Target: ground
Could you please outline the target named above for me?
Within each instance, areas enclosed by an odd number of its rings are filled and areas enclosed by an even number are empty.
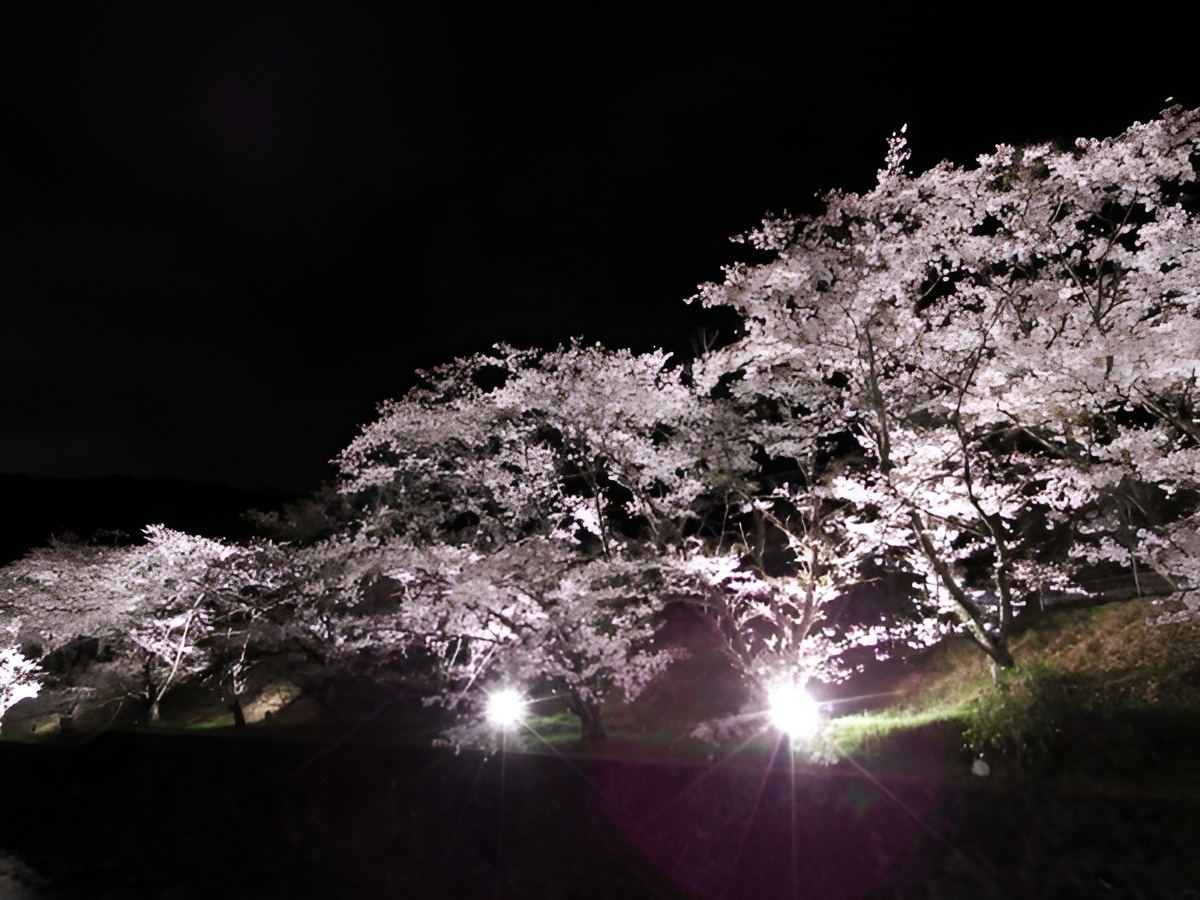
[[[7,876],[32,898],[356,898],[420,896],[788,898],[941,897],[1189,897],[1200,891],[1200,726],[1195,627],[1150,628],[1148,600],[1054,612],[1028,626],[1014,643],[1022,668],[993,685],[985,663],[953,643],[899,670],[891,705],[829,723],[842,729],[836,764],[814,767],[795,757],[769,731],[741,745],[711,746],[691,741],[684,731],[699,713],[721,715],[746,697],[743,687],[728,669],[706,685],[705,672],[719,672],[718,653],[695,622],[678,626],[694,657],[629,707],[610,709],[611,739],[600,750],[578,746],[567,716],[549,716],[529,723],[547,739],[513,740],[491,754],[431,748],[402,703],[371,718],[379,704],[364,703],[360,720],[280,713],[239,733],[227,728],[110,731],[77,746],[0,742],[0,791],[6,799],[0,832]],[[987,778],[971,773],[980,754],[989,762]]]

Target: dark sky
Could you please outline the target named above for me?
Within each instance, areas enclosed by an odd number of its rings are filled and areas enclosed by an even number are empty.
[[[405,11],[405,4],[10,2],[0,12],[5,67],[2,206],[6,222],[0,302],[0,474],[168,476],[304,489],[330,476],[326,463],[372,415],[375,404],[408,388],[413,371],[501,341],[552,346],[577,334],[616,346],[685,348],[699,319],[681,300],[745,251],[727,239],[754,226],[767,210],[811,211],[816,190],[870,188],[889,134],[907,122],[916,170],[946,158],[965,163],[997,143],[1109,135],[1156,115],[1169,95],[1189,106],[1199,102],[1193,58],[1161,49],[1171,27],[1141,4],[1135,18],[1090,35],[1076,21],[1050,22],[1043,7],[998,9],[988,26],[905,8],[865,16],[862,6],[794,7],[791,16],[619,17],[592,5],[572,19]]]

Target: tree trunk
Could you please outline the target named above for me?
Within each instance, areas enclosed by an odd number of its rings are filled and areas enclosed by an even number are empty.
[[[148,702],[148,716],[151,723],[158,723],[160,716],[159,705],[163,692],[155,682],[152,673],[151,661],[148,657],[143,663],[142,669],[144,697]]]
[[[986,642],[981,640],[972,632],[972,636],[983,650],[992,660],[995,670],[1003,670],[1011,668],[1016,664],[1008,648],[1006,639],[1002,636],[996,637],[986,633]],[[993,671],[993,677],[997,674]]]
[[[957,604],[959,614],[968,634],[993,662],[998,669],[1009,669],[1015,664],[1007,645],[1007,634],[992,635],[986,628],[981,611],[958,584],[946,563],[941,559],[925,531],[919,515],[916,511],[910,511],[910,519],[922,551]]]
[[[588,743],[604,740],[607,735],[602,721],[601,706],[598,702],[582,700],[578,698],[573,698],[570,708],[571,712],[579,717],[581,724],[581,741]]]
[[[246,721],[244,715],[239,699],[235,698],[227,702],[227,707],[234,717],[234,724],[237,729],[244,729],[246,725]]]

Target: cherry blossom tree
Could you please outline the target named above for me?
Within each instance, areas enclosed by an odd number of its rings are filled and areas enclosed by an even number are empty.
[[[731,448],[713,437],[681,370],[667,367],[667,353],[640,355],[575,344],[555,351],[520,351],[500,345],[495,353],[457,361],[424,374],[425,384],[400,401],[385,402],[378,418],[338,457],[345,492],[376,492],[379,523],[418,536],[440,535],[448,524],[457,524],[475,545],[518,539],[534,533],[587,543],[594,540],[601,554],[617,553],[628,533],[663,546],[675,545],[694,517],[696,499],[705,489],[705,473],[728,468]]]
[[[9,645],[5,655],[17,661],[25,696],[37,696],[49,676],[41,664],[80,637],[96,638],[96,655],[103,657],[114,642],[122,639],[145,609],[142,587],[129,567],[131,548],[98,546],[55,540],[49,546],[37,549],[0,570],[0,619]],[[93,693],[95,689],[87,684],[74,686],[74,693]],[[10,699],[16,699],[9,688]]]
[[[235,554],[237,549],[225,543],[194,536],[159,526],[149,526],[146,530],[147,542],[129,555],[126,573],[144,592],[144,612],[132,624],[128,637],[140,651],[143,687],[151,721],[158,721],[161,700],[173,685],[189,676],[198,676],[207,666],[207,655],[201,644],[218,629],[212,593],[211,574],[217,565]]]
[[[144,545],[112,547],[55,541],[0,570],[0,612],[10,643],[6,658],[21,660],[11,666],[27,686],[43,679],[38,666],[79,639],[97,642],[97,657],[109,660],[109,690],[141,696],[151,720],[158,720],[160,704],[167,692],[185,680],[207,682],[221,693],[239,721],[244,679],[254,641],[261,642],[261,623],[295,570],[280,547],[268,543],[240,546],[200,537],[156,525],[147,528]],[[65,672],[68,687],[94,693],[102,689],[76,672]]]
[[[877,187],[864,195],[830,192],[820,217],[770,219],[748,239],[777,256],[766,265],[729,267],[724,283],[701,286],[699,302],[735,308],[743,317],[745,337],[696,365],[698,383],[712,391],[723,385],[748,409],[769,407],[775,414],[760,422],[759,437],[768,454],[803,455],[814,441],[851,438],[855,449],[829,479],[847,528],[879,556],[918,574],[927,596],[959,618],[965,631],[1001,667],[1012,662],[1006,644],[1015,612],[1030,591],[1068,586],[1080,562],[1100,557],[1155,566],[1180,589],[1196,589],[1195,529],[1197,453],[1195,395],[1200,336],[1197,284],[1196,171],[1200,114],[1176,108],[1107,141],[1080,141],[1073,150],[1000,147],[969,171],[944,163],[917,177],[905,173],[906,139],[894,135]],[[1134,516],[1133,543],[1116,539],[1119,515]],[[1145,501],[1146,492],[1178,498],[1174,514]]]
[[[311,595],[321,591],[306,555],[270,541],[255,540],[240,544],[218,543],[216,558],[210,558],[192,582],[204,591],[196,599],[200,631],[191,637],[197,665],[192,680],[214,691],[233,715],[235,727],[245,726],[242,702],[249,687],[248,676],[253,667],[266,659],[296,651],[309,654],[316,644],[309,626]],[[199,542],[203,551],[205,540],[173,532],[172,538],[194,557]]]
[[[406,596],[396,615],[373,623],[392,629],[397,640],[418,640],[449,665],[448,684],[489,685],[476,666],[487,665],[490,680],[534,674],[568,694],[587,738],[601,736],[600,705],[614,688],[631,698],[670,657],[649,645],[653,618],[662,608],[660,554],[680,543],[696,519],[708,471],[727,467],[728,448],[697,427],[698,405],[680,370],[668,368],[666,354],[637,355],[576,345],[547,352],[498,347],[495,354],[463,359],[425,374],[425,384],[401,400],[382,405],[379,418],[339,457],[346,491],[365,496],[368,512],[354,538],[358,565],[369,559],[375,576],[392,579]]]
[[[554,672],[588,736],[598,736],[600,702],[618,686],[628,698],[645,682],[627,673],[657,671],[669,658],[650,643],[651,625],[670,599],[690,603],[715,621],[732,664],[763,689],[782,678],[839,680],[848,673],[836,658],[851,645],[883,643],[880,625],[818,630],[823,608],[857,579],[859,534],[831,514],[842,502],[815,477],[832,452],[821,440],[697,389],[685,367],[670,368],[665,353],[636,355],[576,345],[554,351],[519,351],[506,347],[426,373],[423,387],[381,407],[379,416],[339,458],[346,489],[368,510],[341,552],[347,561],[342,591],[352,607],[363,585],[387,580],[404,599],[393,608],[350,618],[363,648],[418,644],[449,665],[447,684],[486,687],[490,682],[477,667],[486,661],[494,678],[513,678],[516,671]],[[759,477],[763,448],[807,461],[794,482],[769,484]],[[620,614],[621,629],[604,624]]]
[[[488,695],[504,686],[544,700],[558,694],[580,720],[584,740],[604,738],[601,707],[615,690],[631,700],[675,657],[670,650],[653,645],[661,605],[648,567],[628,560],[581,556],[570,543],[535,536],[484,553],[465,546],[440,543],[416,546],[399,537],[382,544],[350,539],[341,549],[353,563],[342,568],[345,584],[330,627],[331,656],[359,668],[372,665],[381,653],[383,665],[394,664],[393,656],[413,654],[433,666],[436,677],[426,688],[426,699],[458,714],[461,724],[449,734],[457,743],[479,740]],[[380,579],[387,593],[359,591],[364,571]]]

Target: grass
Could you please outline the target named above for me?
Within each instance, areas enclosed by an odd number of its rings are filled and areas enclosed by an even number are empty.
[[[1160,611],[1148,598],[1084,608],[1052,610],[1034,618],[1010,643],[1018,665],[993,679],[986,658],[964,640],[947,642],[916,663],[901,687],[904,699],[891,707],[833,720],[828,735],[841,755],[885,762],[896,745],[915,733],[934,731],[961,738],[958,749],[963,756],[980,756],[1025,770],[1041,770],[1068,759],[1079,768],[1096,764],[1132,768],[1170,758],[1171,773],[1190,782],[1198,776],[1191,754],[1168,752],[1176,736],[1194,735],[1200,718],[1200,622],[1155,627],[1146,622]],[[1134,744],[1142,744],[1144,752],[1131,752]]]
[[[532,716],[526,721],[524,727],[536,737],[530,742],[534,750],[538,744],[553,750],[561,750],[572,746],[579,741],[580,727],[578,718],[564,708],[548,714]]]
[[[929,727],[940,723],[960,720],[964,715],[970,701],[965,700],[957,703],[952,702],[926,705],[922,703],[850,716],[839,719],[830,727],[830,732],[839,751],[847,755],[860,755],[900,731]]]
[[[536,703],[518,739],[523,750],[567,756],[570,765],[509,767],[508,847],[528,847],[529,872],[541,873],[540,860],[565,858],[564,870],[590,863],[592,849],[610,846],[579,826],[597,808],[577,802],[578,775],[598,771],[575,760],[650,761],[613,779],[629,809],[650,809],[663,847],[720,848],[723,834],[732,833],[750,859],[760,842],[750,823],[812,824],[837,861],[848,847],[886,848],[870,860],[896,888],[886,896],[941,897],[981,896],[979,871],[999,872],[1014,896],[1187,896],[1194,884],[1200,766],[1200,623],[1154,627],[1145,622],[1160,611],[1148,600],[1130,600],[1090,608],[1058,609],[1025,620],[1011,644],[1018,666],[994,680],[986,658],[965,640],[948,641],[913,662],[895,683],[873,686],[898,698],[885,708],[826,721],[827,736],[845,762],[789,784],[783,779],[790,764],[773,729],[715,747],[689,737],[698,721],[741,713],[752,703],[743,684],[708,644],[696,639],[693,652],[633,702],[605,709],[609,739],[598,746],[581,745],[579,723],[561,696]],[[345,852],[347,872],[368,871],[377,859],[414,859],[418,876],[444,868],[443,840],[462,840],[480,872],[495,846],[479,852],[468,840],[476,823],[487,825],[480,776],[506,770],[464,755],[397,753],[400,747],[429,746],[426,708],[412,704],[348,720],[280,715],[267,730],[252,724],[245,733],[280,739],[278,745],[261,742],[116,741],[98,744],[116,762],[144,775],[144,755],[160,743],[164,778],[177,776],[195,822],[214,809],[223,816],[254,780],[240,772],[275,771],[285,759],[289,789],[263,804],[273,817],[282,802],[293,838],[267,849],[303,869],[315,845],[330,859]],[[127,785],[107,762],[78,776],[79,809],[106,811]],[[104,859],[144,860],[148,832],[140,823],[108,850]],[[518,803],[520,772],[558,773],[558,781],[526,781],[537,789]],[[44,803],[31,804],[59,842],[63,819]],[[969,764],[981,753],[992,768],[989,780],[974,777]],[[408,813],[397,797],[430,798],[419,816]],[[332,808],[354,813],[330,828],[321,824]],[[792,796],[805,798],[786,818],[771,820]],[[80,846],[92,846],[96,831],[85,817]],[[72,855],[62,871],[94,875]],[[450,788],[422,793],[434,772]],[[887,842],[912,828],[901,853]],[[227,728],[207,727],[197,735],[229,734]],[[186,749],[190,762],[181,766],[175,747]],[[471,797],[469,828],[460,811]],[[18,777],[14,784],[59,783]],[[747,715],[751,731],[765,722]],[[154,809],[151,802],[125,809]]]
[[[574,757],[638,759],[668,759],[676,761],[702,761],[713,754],[713,746],[689,736],[691,728],[679,728],[668,722],[654,728],[642,727],[623,716],[619,705],[614,705],[611,718],[606,718],[607,739],[598,743],[586,743],[581,740],[579,719],[565,709],[555,712],[531,717],[525,721],[519,731],[521,745],[527,752],[559,754]]]
[[[896,686],[897,701],[883,708],[848,716],[830,718],[824,728],[825,757],[848,758],[881,772],[916,773],[936,764],[969,776],[971,760],[983,756],[994,771],[1043,771],[1066,760],[1076,769],[1136,772],[1150,765],[1166,777],[1200,785],[1200,761],[1181,748],[1200,744],[1200,623],[1151,627],[1146,621],[1161,611],[1149,598],[1088,607],[1055,609],[1027,618],[1010,644],[1018,665],[994,678],[989,661],[966,639],[950,639],[912,663]],[[578,719],[563,707],[547,707],[527,721],[521,743],[528,752],[701,762],[742,756],[767,757],[774,752],[775,733],[740,736],[715,746],[691,736],[698,721],[743,709],[744,692],[721,668],[721,661],[702,648],[631,706],[615,701],[605,712],[608,740],[599,745],[581,744]]]
[[[1186,751],[1200,743],[1200,623],[1153,626],[1146,623],[1162,611],[1148,598],[1089,607],[1059,608],[1019,620],[1022,627],[1010,644],[1018,665],[994,680],[988,660],[967,639],[950,639],[911,663],[891,688],[898,700],[884,707],[853,715],[830,718],[822,739],[835,755],[870,765],[877,771],[913,772],[935,761],[966,773],[972,758],[984,756],[994,768],[1040,769],[1069,758],[1130,770],[1146,763],[1200,785],[1200,756]],[[742,754],[770,756],[775,750],[775,731],[753,736],[759,720],[743,714],[750,694],[729,664],[703,635],[683,634],[690,653],[630,705],[615,699],[604,712],[609,739],[598,746],[581,743],[579,722],[560,697],[540,703],[511,747],[539,753],[703,762]],[[174,725],[201,732],[224,732],[232,721],[223,706],[203,697],[180,697]],[[377,729],[409,742],[427,740],[424,710],[402,716],[391,708]],[[746,733],[715,745],[691,736],[698,722],[745,718]],[[320,734],[329,727],[323,717],[283,715],[271,729]]]

